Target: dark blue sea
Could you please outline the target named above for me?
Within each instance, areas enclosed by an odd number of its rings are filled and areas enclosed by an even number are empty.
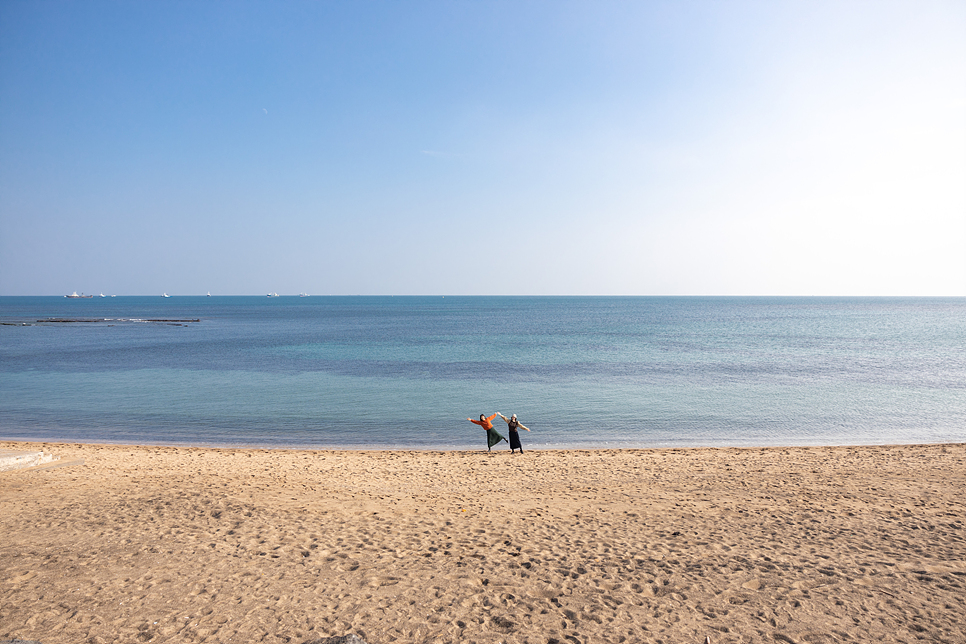
[[[0,296],[0,439],[265,447],[454,449],[486,447],[482,430],[465,419],[495,412],[514,413],[533,431],[521,433],[525,448],[588,448],[936,443],[966,441],[966,298],[478,297],[116,297],[84,299]]]

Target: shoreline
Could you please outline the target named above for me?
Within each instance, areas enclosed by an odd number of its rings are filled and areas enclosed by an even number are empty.
[[[10,437],[0,435],[0,444],[75,446],[108,446],[142,448],[164,447],[169,448],[222,450],[266,450],[324,452],[465,452],[487,451],[482,440],[459,445],[428,446],[418,445],[372,444],[333,444],[329,445],[297,444],[288,445],[271,443],[151,441],[73,440],[65,438],[53,438],[49,439]],[[540,443],[529,439],[525,446],[527,452],[585,451],[716,450],[731,449],[803,449],[866,447],[903,447],[949,445],[966,445],[966,441],[946,440],[924,441],[876,442],[829,442],[767,443],[750,441],[729,443],[698,443],[690,444],[662,442],[621,441]],[[492,452],[510,451],[507,443],[500,443]]]
[[[303,642],[355,632],[369,643],[426,641],[531,644],[606,642],[725,642],[964,641],[966,628],[966,443],[870,446],[535,450],[512,456],[478,450],[296,450],[0,441],[0,449],[45,449],[64,460],[84,459],[84,466],[0,473],[0,636],[45,642]]]

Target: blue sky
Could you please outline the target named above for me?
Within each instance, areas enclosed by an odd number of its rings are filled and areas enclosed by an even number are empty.
[[[286,294],[966,295],[966,2],[29,2],[0,2],[0,294],[265,294]]]

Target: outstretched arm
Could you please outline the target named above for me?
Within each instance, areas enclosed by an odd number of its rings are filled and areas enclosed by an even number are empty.
[[[531,430],[525,426],[521,424],[518,424],[518,428],[519,427],[523,429],[524,429],[529,432]]]
[[[501,413],[497,412],[498,415],[508,424],[510,423],[510,419],[509,419]]]

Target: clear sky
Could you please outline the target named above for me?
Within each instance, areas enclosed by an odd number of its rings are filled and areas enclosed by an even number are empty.
[[[285,294],[966,295],[966,1],[601,2],[531,1],[348,2],[43,2],[10,0],[0,3],[0,294]]]

